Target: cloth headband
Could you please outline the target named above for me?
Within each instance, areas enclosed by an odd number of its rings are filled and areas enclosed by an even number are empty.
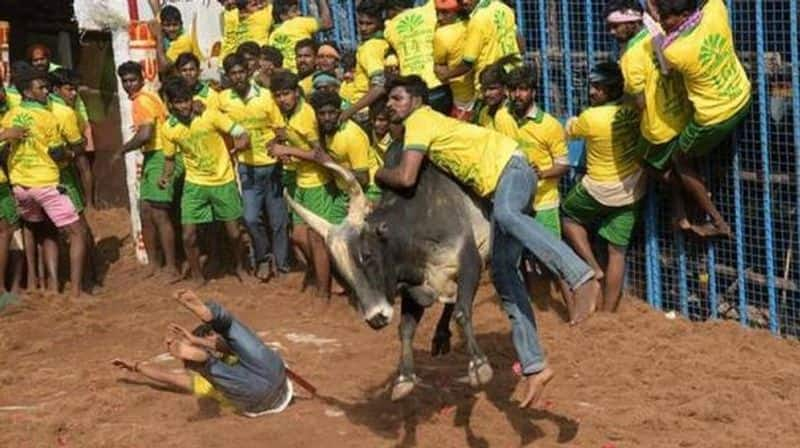
[[[317,56],[331,56],[337,59],[340,59],[340,55],[338,51],[331,45],[324,44],[319,47],[317,52]]]
[[[635,22],[642,21],[642,13],[638,11],[631,9],[624,10],[618,10],[611,13],[607,16],[606,21],[612,24],[617,24]]]

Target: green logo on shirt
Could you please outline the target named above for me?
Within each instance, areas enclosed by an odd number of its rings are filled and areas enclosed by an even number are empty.
[[[499,9],[494,11],[493,18],[494,23],[498,36],[498,44],[500,45],[502,56],[513,54],[518,52],[516,45],[516,37],[511,27],[507,26],[508,19],[505,10]]]
[[[408,37],[414,33],[418,28],[424,24],[424,21],[421,15],[417,14],[411,14],[400,21],[397,26],[397,30],[400,35],[404,37]]]
[[[732,46],[725,37],[720,34],[709,34],[703,41],[699,55],[699,61],[707,75],[711,77],[718,93],[722,96],[729,99],[736,98],[742,94],[741,81],[742,73],[737,66],[738,62]]]
[[[20,113],[14,117],[12,121],[12,126],[26,129],[30,128],[33,124],[34,120],[32,116],[26,113]]]

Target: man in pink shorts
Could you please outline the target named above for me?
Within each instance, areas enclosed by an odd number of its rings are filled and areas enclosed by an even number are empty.
[[[72,296],[80,296],[82,273],[84,264],[86,229],[69,197],[59,183],[59,170],[57,162],[67,160],[70,156],[61,139],[56,118],[47,107],[49,89],[47,74],[38,71],[29,66],[21,66],[14,72],[14,82],[23,99],[19,107],[13,109],[4,116],[0,127],[5,129],[13,127],[23,129],[28,137],[11,143],[8,159],[9,180],[13,186],[13,193],[18,205],[19,213],[25,225],[31,227],[35,233],[42,233],[46,215],[58,229],[68,233],[70,245],[70,284]],[[51,278],[47,288],[58,291],[57,268],[53,266],[46,266]],[[58,250],[47,246],[44,250]],[[53,257],[44,257],[49,261]]]

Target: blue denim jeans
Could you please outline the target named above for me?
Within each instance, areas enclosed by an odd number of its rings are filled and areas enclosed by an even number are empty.
[[[525,374],[540,372],[546,365],[538,337],[535,320],[529,297],[519,268],[523,250],[526,249],[553,272],[563,278],[573,289],[592,277],[593,271],[571,248],[538,223],[528,214],[537,183],[536,173],[521,156],[514,156],[508,162],[501,175],[493,198],[491,271],[493,282],[512,325],[512,340]]]
[[[217,357],[211,356],[203,367],[203,375],[233,403],[238,409],[249,412],[261,412],[279,403],[285,390],[286,376],[283,360],[277,353],[266,346],[260,338],[240,322],[228,311],[216,302],[210,301],[205,303],[212,312],[213,318],[210,324],[216,333],[222,336],[239,361],[231,366]]]
[[[244,221],[252,242],[254,262],[256,266],[265,260],[270,250],[270,239],[267,234],[266,224],[264,219],[265,211],[270,226],[271,234],[271,247],[278,270],[288,271],[289,267],[288,258],[289,245],[288,228],[288,212],[287,205],[283,197],[282,172],[282,167],[278,164],[263,166],[253,166],[239,163],[238,169],[242,190],[244,210]]]

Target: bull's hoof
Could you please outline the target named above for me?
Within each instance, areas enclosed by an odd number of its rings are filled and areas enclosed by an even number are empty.
[[[434,357],[442,355],[449,353],[451,349],[450,338],[451,334],[442,335],[436,334],[432,340],[431,355]]]
[[[470,361],[468,369],[468,376],[470,385],[477,388],[490,382],[493,376],[493,369],[486,359],[472,360]]]
[[[391,401],[398,401],[408,396],[413,390],[418,380],[416,375],[409,376],[401,375],[395,380],[394,385],[392,389],[391,396]]]

